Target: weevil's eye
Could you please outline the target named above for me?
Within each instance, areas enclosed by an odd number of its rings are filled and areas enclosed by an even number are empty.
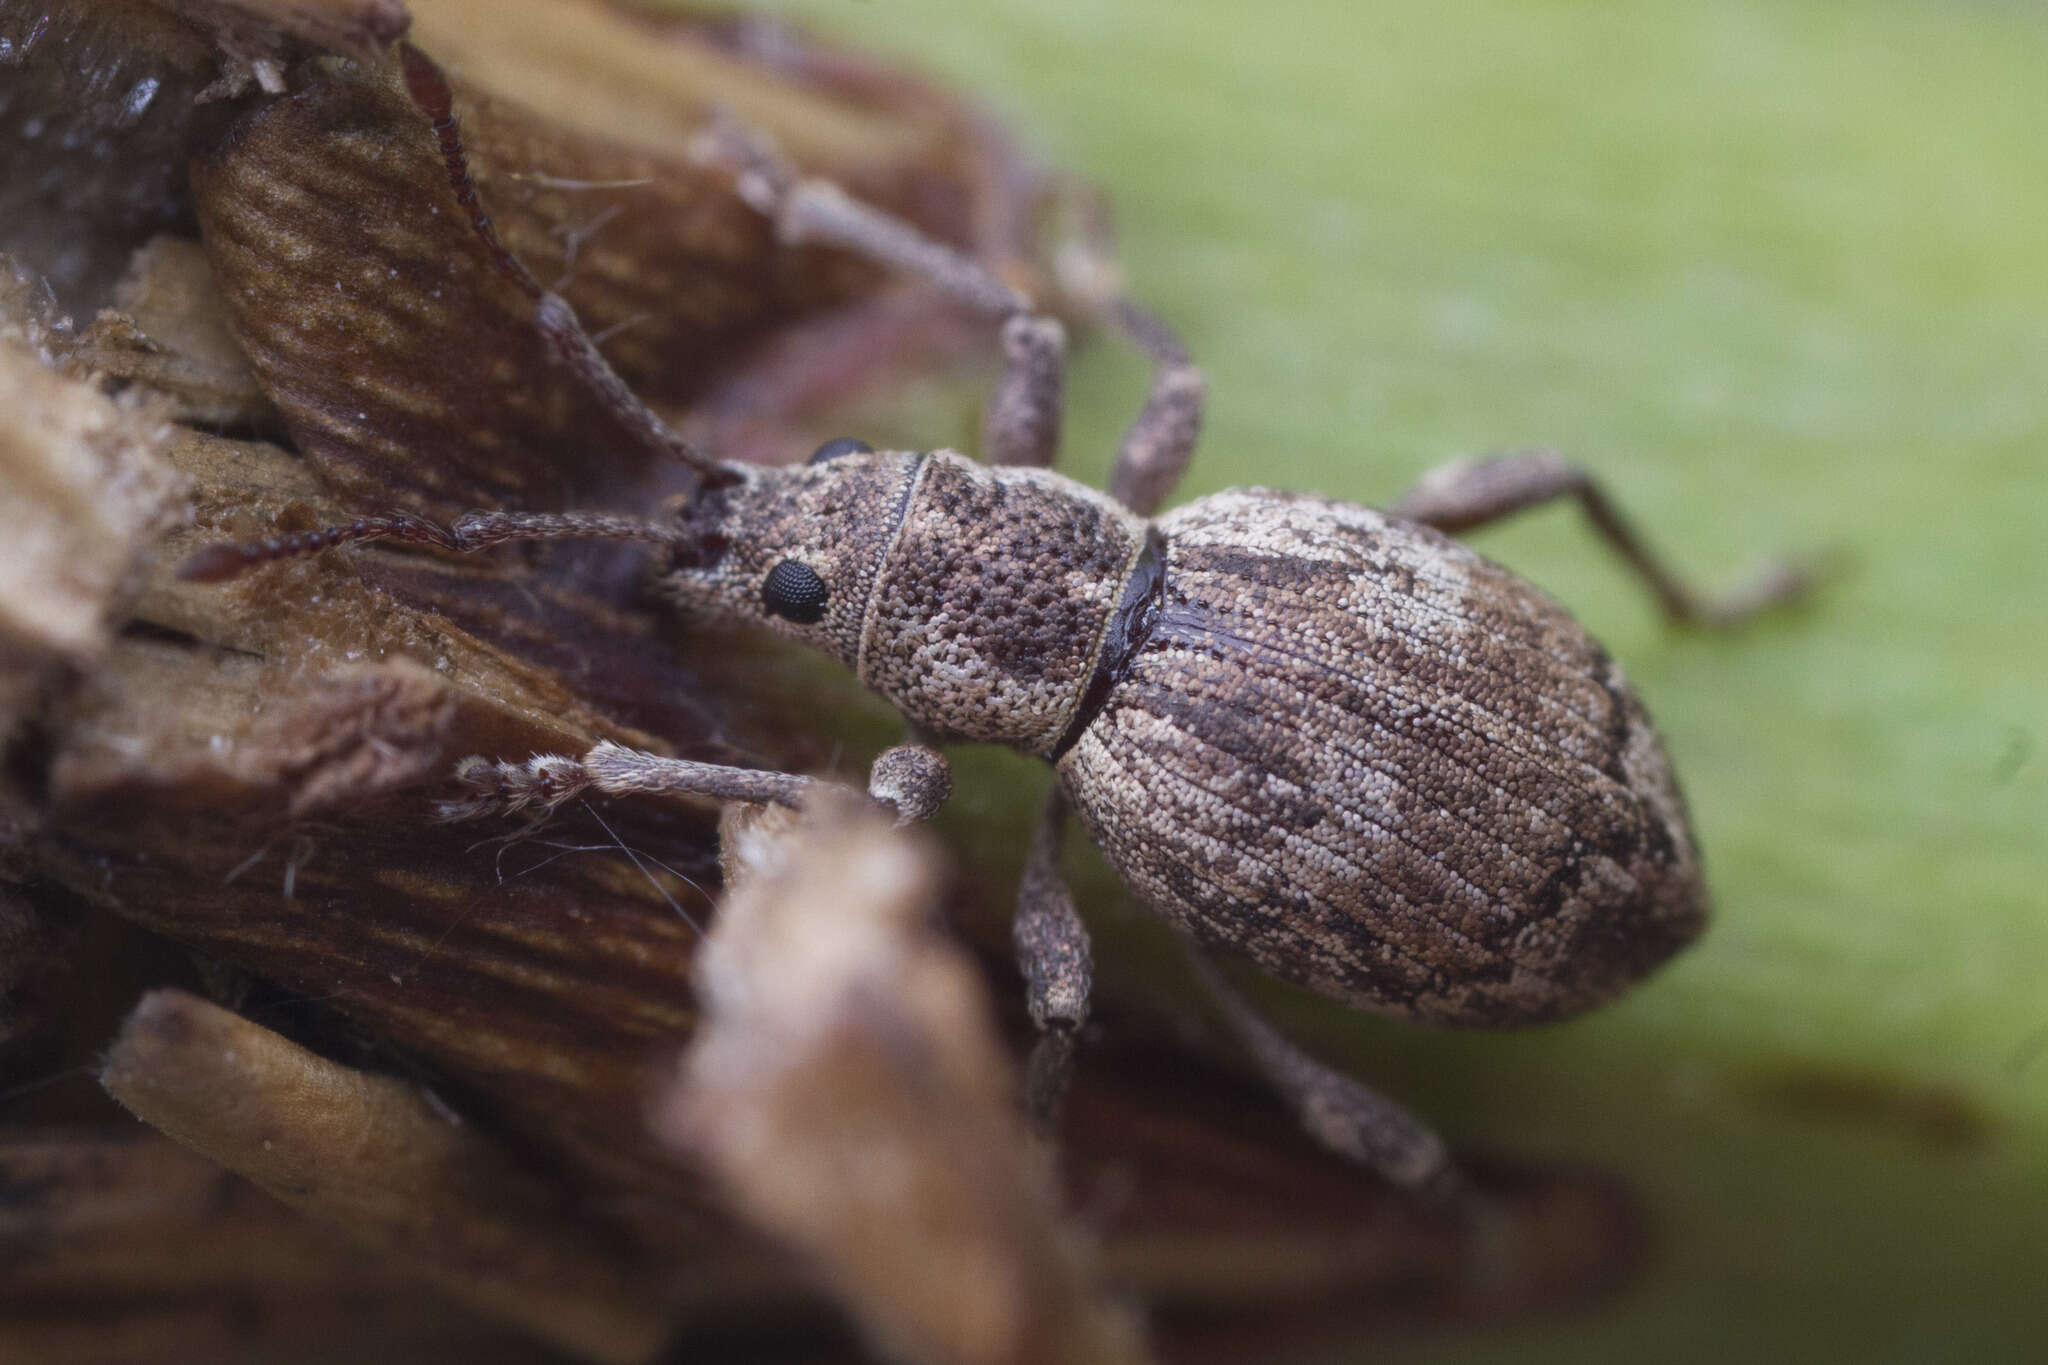
[[[772,567],[762,586],[763,609],[771,616],[781,616],[800,624],[813,624],[823,617],[829,593],[821,578],[808,566],[798,561],[786,559]]]
[[[856,438],[842,437],[824,442],[809,456],[808,463],[812,465],[821,464],[847,455],[872,453],[873,449],[869,444]]]

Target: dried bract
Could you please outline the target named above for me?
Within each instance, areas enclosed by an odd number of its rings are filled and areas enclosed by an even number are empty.
[[[1088,1251],[1059,1217],[1045,1150],[1026,1133],[1015,1095],[1012,1066],[990,1023],[989,1001],[970,962],[933,929],[937,884],[930,850],[872,810],[820,793],[803,813],[734,806],[725,821],[731,889],[696,965],[707,1016],[656,1121],[660,1129],[704,1161],[751,1220],[801,1250],[893,1358],[923,1365],[1104,1365],[1145,1359],[1133,1322],[1096,1287]]]
[[[67,671],[90,669],[107,645],[113,624],[136,586],[138,572],[152,540],[176,514],[180,483],[161,455],[170,438],[169,426],[152,407],[110,400],[93,385],[62,377],[21,344],[0,342],[0,466],[0,578],[0,736],[5,736],[39,691]]]
[[[565,1206],[561,1193],[514,1169],[495,1145],[431,1107],[411,1084],[357,1072],[318,1058],[258,1025],[181,992],[160,990],[141,1001],[108,1053],[100,1075],[109,1092],[142,1119],[323,1222],[339,1225],[386,1254],[404,1258],[457,1299],[592,1360],[630,1365],[651,1355],[665,1331],[667,1313],[658,1296]]]

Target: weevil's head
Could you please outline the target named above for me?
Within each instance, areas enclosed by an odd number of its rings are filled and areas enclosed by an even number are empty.
[[[921,457],[905,452],[876,452],[858,441],[838,440],[821,445],[804,466],[740,468],[735,482],[705,489],[677,512],[684,539],[658,580],[660,592],[688,616],[762,626],[830,653],[850,667],[855,663],[866,607],[882,561],[901,521]]]

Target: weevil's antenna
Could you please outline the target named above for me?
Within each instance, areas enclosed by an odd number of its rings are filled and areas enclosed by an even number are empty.
[[[437,64],[409,42],[399,43],[404,80],[411,99],[430,119],[450,185],[497,272],[535,302],[534,321],[553,359],[577,375],[643,446],[696,470],[706,488],[729,486],[739,476],[729,467],[696,449],[635,395],[599,352],[566,300],[544,287],[503,244],[481,203],[462,144],[450,86]]]
[[[188,556],[177,572],[182,581],[222,582],[263,564],[282,559],[317,554],[343,544],[376,540],[425,545],[467,553],[508,542],[555,539],[617,539],[681,545],[689,539],[677,529],[631,519],[598,514],[471,512],[446,525],[411,513],[394,512],[312,531],[258,541],[209,545]]]

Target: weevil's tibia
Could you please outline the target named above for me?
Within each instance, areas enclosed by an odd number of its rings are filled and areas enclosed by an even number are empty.
[[[602,740],[582,756],[540,755],[519,764],[472,757],[458,765],[454,777],[467,793],[437,806],[441,819],[453,821],[530,812],[545,813],[576,797],[592,794],[621,797],[667,795],[800,808],[821,781],[808,776],[669,758]],[[950,769],[942,755],[921,746],[901,746],[884,751],[871,768],[869,795],[896,814],[899,825],[919,821],[934,815],[951,789]]]
[[[1551,450],[1540,449],[1474,460],[1454,461],[1426,473],[1406,495],[1389,509],[1393,514],[1455,535],[1559,498],[1576,498],[1594,530],[1648,588],[1669,620],[1678,625],[1715,628],[1737,626],[1762,611],[1805,598],[1826,575],[1820,564],[1777,561],[1765,565],[1747,585],[1721,597],[1701,592],[1668,569],[1626,519],[1591,474]]]
[[[729,484],[737,477],[730,469],[697,450],[635,396],[600,353],[564,298],[546,289],[503,244],[481,202],[462,144],[451,88],[437,64],[409,43],[399,44],[406,89],[415,105],[429,117],[451,188],[497,272],[535,302],[535,323],[552,357],[584,383],[625,428],[625,433],[643,448],[694,469],[709,487]]]
[[[178,578],[188,581],[221,582],[268,562],[320,553],[344,544],[382,540],[469,552],[511,542],[570,539],[634,540],[666,544],[682,544],[685,538],[673,528],[632,519],[599,514],[478,512],[468,513],[448,525],[410,513],[389,513],[312,531],[258,541],[209,545],[194,552],[178,567]]]
[[[1001,337],[1005,364],[1003,373],[984,410],[982,426],[982,456],[990,464],[1048,468],[1057,457],[1063,412],[1066,331],[1056,318],[1019,313],[1005,322]]]
[[[739,196],[774,224],[778,239],[790,246],[813,245],[837,247],[934,284],[970,307],[1000,317],[1031,311],[1031,301],[967,255],[928,236],[909,223],[852,198],[831,181],[801,176],[762,135],[729,115],[721,114],[698,140],[692,151],[701,162],[730,170]]]
[[[1439,1136],[1409,1113],[1360,1082],[1309,1057],[1255,1011],[1191,942],[1187,954],[1194,974],[1210,994],[1266,1080],[1292,1105],[1305,1129],[1325,1147],[1374,1169],[1393,1183],[1465,1211],[1477,1207],[1476,1197]]]
[[[1027,1064],[1025,1098],[1028,1113],[1041,1128],[1050,1129],[1070,1078],[1076,1042],[1089,1013],[1092,990],[1092,958],[1090,937],[1059,867],[1061,836],[1068,809],[1063,794],[1056,790],[1047,797],[1031,843],[1018,894],[1012,930],[1019,965],[1027,985],[1027,1010],[1040,1033]]]

